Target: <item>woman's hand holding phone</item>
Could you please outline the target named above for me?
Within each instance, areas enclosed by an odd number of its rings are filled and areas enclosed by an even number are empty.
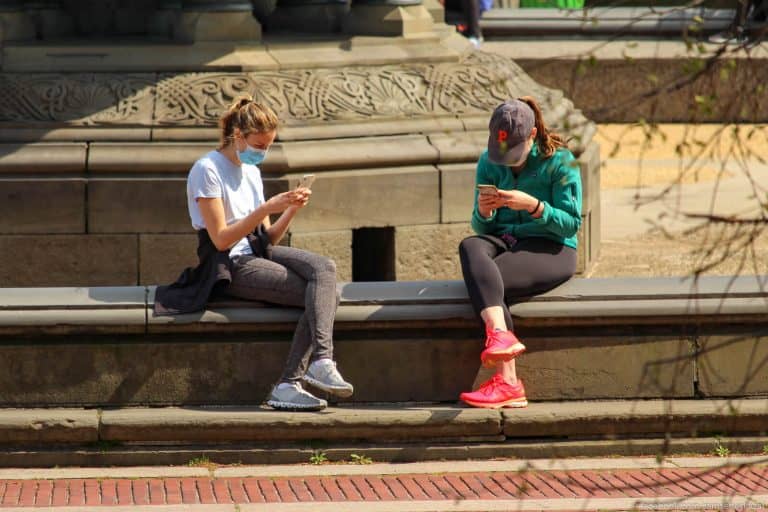
[[[306,174],[300,179],[296,188],[292,191],[295,195],[295,200],[293,206],[300,208],[305,206],[308,202],[312,193],[311,188],[310,188],[315,179],[315,174]]]
[[[493,211],[504,205],[500,197],[498,189],[493,185],[480,184],[477,185],[478,193],[478,211],[480,215],[486,218],[490,217]]]

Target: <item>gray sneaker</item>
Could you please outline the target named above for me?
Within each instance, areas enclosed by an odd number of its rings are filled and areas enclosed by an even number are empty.
[[[345,398],[351,396],[354,390],[353,385],[345,381],[336,368],[336,363],[329,359],[322,359],[312,363],[303,378],[305,382],[322,390],[340,397]]]
[[[268,399],[267,404],[274,409],[283,410],[317,411],[326,408],[327,404],[326,400],[318,398],[305,390],[297,382],[278,390],[278,384],[273,388]]]

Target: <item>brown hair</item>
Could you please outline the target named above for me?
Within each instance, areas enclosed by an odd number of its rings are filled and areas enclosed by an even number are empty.
[[[220,138],[220,145],[219,149],[222,149],[232,142],[235,128],[239,128],[243,136],[254,132],[259,133],[272,131],[277,129],[278,125],[278,119],[276,113],[269,107],[254,101],[252,97],[246,95],[238,98],[231,104],[228,110],[219,120],[219,126],[221,131]]]
[[[549,130],[544,122],[543,116],[539,106],[533,97],[529,96],[524,96],[517,99],[529,105],[533,111],[535,116],[535,126],[537,130],[536,140],[540,152],[546,158],[550,158],[559,147],[568,147],[563,137],[556,133]]]

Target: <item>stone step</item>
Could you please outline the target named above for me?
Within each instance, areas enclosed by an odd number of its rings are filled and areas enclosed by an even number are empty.
[[[412,403],[329,408],[319,413],[280,412],[258,407],[135,408],[111,409],[0,409],[0,465],[34,465],[34,461],[120,465],[178,463],[180,458],[196,453],[220,455],[222,463],[235,462],[238,455],[243,463],[306,462],[315,449],[340,458],[353,453],[374,455],[377,461],[394,460],[401,461],[479,458],[495,456],[544,457],[550,456],[642,454],[647,455],[713,451],[717,446],[730,447],[742,453],[760,451],[768,415],[768,398],[741,400],[647,400],[555,402],[533,402],[525,409],[491,410],[442,405],[429,405]],[[32,456],[26,464],[19,464],[22,452]]]
[[[0,296],[0,404],[11,407],[220,405],[241,406],[260,405],[279,376],[300,311],[245,301],[221,301],[198,313],[169,317],[152,314],[154,287],[93,288],[4,289]],[[532,400],[732,397],[763,396],[768,393],[768,381],[753,365],[765,357],[766,315],[766,276],[706,277],[695,281],[676,278],[641,279],[574,279],[549,292],[511,306],[517,332],[529,350],[517,363]],[[412,402],[455,402],[459,393],[488,378],[486,370],[478,370],[483,334],[460,281],[340,283],[341,301],[334,330],[335,356],[344,375],[357,386],[353,403]],[[25,372],[19,372],[19,361],[24,361]]]
[[[732,9],[688,8],[674,7],[624,7],[606,6],[574,10],[543,8],[504,8],[492,9],[484,14],[480,21],[484,36],[492,38],[529,36],[546,37],[555,37],[563,35],[594,36],[598,35],[649,36],[661,37],[668,36],[678,37],[690,30],[692,34],[711,33],[728,29],[736,12]],[[695,31],[690,29],[695,26]]]

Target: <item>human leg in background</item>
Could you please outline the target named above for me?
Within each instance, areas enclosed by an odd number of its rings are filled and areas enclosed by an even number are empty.
[[[735,44],[742,43],[746,41],[745,29],[751,12],[754,8],[754,4],[761,0],[735,0],[735,16],[729,28],[722,32],[715,34],[709,38],[709,42],[716,44],[721,44],[730,43]]]
[[[768,0],[751,0],[750,10],[748,16],[747,21],[757,24],[765,24],[768,19]],[[758,43],[766,41],[768,32],[768,26],[756,27],[748,27],[747,36],[752,43]]]
[[[467,24],[467,28],[463,34],[472,42],[475,47],[479,47],[483,40],[480,24],[480,5],[479,0],[461,0],[462,6],[462,11]]]

